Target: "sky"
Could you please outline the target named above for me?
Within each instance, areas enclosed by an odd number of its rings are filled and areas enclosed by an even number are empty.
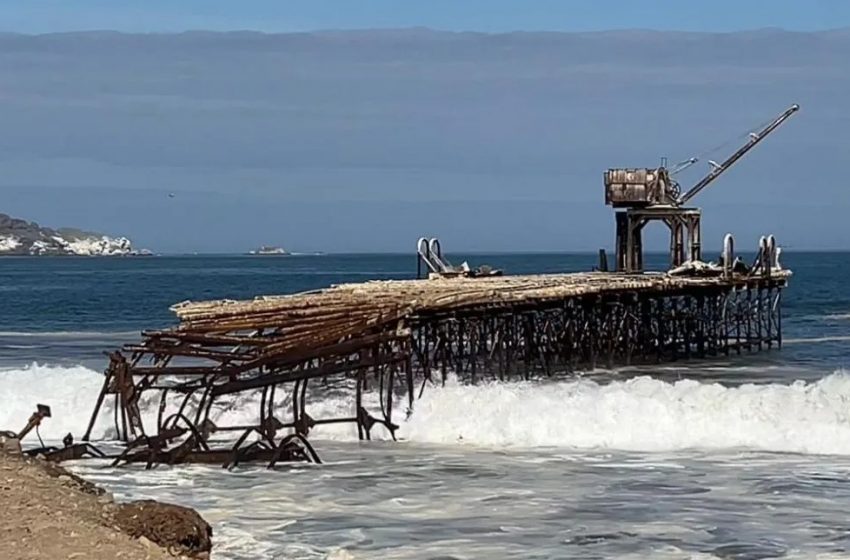
[[[707,159],[719,160],[736,149],[749,132],[795,102],[803,109],[695,200],[705,210],[703,246],[716,250],[726,232],[735,233],[738,248],[754,247],[759,236],[771,232],[788,249],[850,249],[844,216],[850,215],[850,196],[841,165],[850,158],[850,31],[848,21],[845,2],[641,2],[641,11],[630,2],[183,2],[73,2],[0,2],[0,29],[28,33],[112,28],[125,34],[0,35],[0,211],[53,227],[73,227],[130,237],[137,246],[164,252],[242,252],[264,245],[280,245],[292,251],[363,252],[411,252],[418,236],[439,236],[449,251],[589,251],[613,245],[613,211],[603,204],[602,172],[609,167],[652,167],[664,156],[675,162],[700,154],[702,161],[678,177],[685,187],[709,171]],[[276,34],[214,33],[169,34],[188,29],[252,29]],[[666,241],[660,226],[647,232],[646,247],[661,250]],[[545,29],[559,33],[466,34],[424,28],[492,32]],[[617,28],[656,28],[653,32],[572,33]],[[384,30],[300,33],[307,29],[397,28]]]
[[[344,29],[422,27],[456,31],[504,32],[517,30],[588,31],[615,29],[649,29],[717,32],[774,27],[802,31],[850,26],[850,3],[845,0],[564,0],[365,0],[127,0],[120,2],[113,0],[0,0],[0,30],[27,33],[39,33],[104,29],[132,32],[177,32],[189,29],[200,29],[224,31],[245,29],[272,32],[309,31],[319,29]]]

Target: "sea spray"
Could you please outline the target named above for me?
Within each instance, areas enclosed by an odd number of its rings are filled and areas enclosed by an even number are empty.
[[[413,442],[494,447],[550,447],[663,451],[693,448],[716,449],[744,448],[783,452],[850,455],[850,376],[841,370],[810,384],[800,381],[789,384],[746,384],[733,387],[691,380],[668,382],[645,376],[605,383],[584,379],[549,382],[492,383],[470,386],[451,378],[445,386],[428,386],[408,417],[404,406],[396,407],[394,419],[400,426],[398,437]],[[33,364],[24,368],[0,370],[0,429],[21,429],[37,403],[50,405],[54,415],[40,429],[43,438],[56,441],[71,431],[78,439],[84,433],[103,381],[103,374],[83,367],[62,367]],[[211,410],[211,419],[220,425],[256,423],[260,400],[260,391],[221,401]],[[307,412],[315,418],[353,414],[353,398],[341,391],[329,396],[318,389],[308,399]],[[356,440],[356,427],[351,423],[322,426],[311,432],[311,439]],[[107,398],[92,437],[99,439],[114,437],[112,399]],[[159,402],[154,394],[141,402],[142,418],[149,429],[154,426]],[[275,414],[285,422],[291,415],[289,395],[279,390]],[[376,395],[371,391],[363,404],[379,417]],[[389,439],[387,431],[377,424],[372,430],[373,439]],[[170,396],[166,416],[178,408],[181,395]]]
[[[39,432],[44,440],[55,444],[70,432],[78,439],[85,433],[104,380],[104,374],[82,366],[58,366],[34,364],[16,368],[0,368],[0,430],[20,430],[39,403],[51,406],[52,416],[42,422]],[[215,423],[223,425],[243,425],[259,423],[260,390],[217,400],[210,412],[210,419]],[[309,412],[320,418],[325,414],[354,415],[353,399],[343,394],[311,396]],[[103,403],[92,433],[93,440],[114,439],[116,434],[114,424],[114,399],[109,394]],[[144,427],[152,433],[156,424],[161,393],[149,390],[139,402]],[[356,428],[352,423],[319,427],[313,434],[321,437],[341,440],[356,439]],[[279,391],[274,413],[285,422],[291,417],[291,399],[288,392]],[[163,418],[167,418],[179,410],[184,394],[171,392],[167,397]],[[366,406],[378,410],[377,395],[369,393],[364,400]],[[190,397],[189,411],[193,402],[197,402],[201,391]],[[375,439],[382,439],[381,428],[375,428]]]
[[[51,409],[52,417],[44,420],[39,428],[39,433],[45,440],[58,441],[71,431],[78,439],[84,433],[96,400],[103,383],[103,375],[93,370],[81,366],[67,367],[32,364],[21,368],[0,369],[0,430],[18,431],[24,426],[38,404],[48,405]],[[101,437],[108,435],[102,431]],[[104,410],[104,415],[109,411]]]

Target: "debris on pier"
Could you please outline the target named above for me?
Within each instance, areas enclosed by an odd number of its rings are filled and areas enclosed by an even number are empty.
[[[428,278],[453,278],[460,277],[473,278],[497,276],[501,276],[503,271],[483,265],[473,269],[465,262],[458,266],[453,266],[443,254],[440,241],[436,238],[429,238],[421,237],[417,243],[417,279],[421,278],[423,273],[422,264],[429,270]]]

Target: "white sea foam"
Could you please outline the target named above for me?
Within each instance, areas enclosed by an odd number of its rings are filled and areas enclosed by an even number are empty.
[[[646,377],[601,384],[587,380],[547,384],[513,383],[470,387],[454,384],[426,392],[410,419],[403,427],[402,436],[410,440],[437,443],[465,442],[489,446],[559,446],[632,450],[661,451],[691,448],[749,448],[762,450],[825,454],[850,454],[850,375],[839,372],[813,383],[798,381],[789,385],[769,384],[732,387],[687,380],[670,383]]]
[[[132,330],[130,331],[0,331],[0,337],[5,338],[84,338],[102,339],[109,337],[125,337],[139,335],[139,330]]]
[[[34,411],[37,403],[51,406],[52,417],[44,421],[39,430],[43,439],[58,440],[70,431],[78,438],[84,433],[98,394],[103,382],[103,376],[95,371],[81,366],[73,367],[46,366],[34,364],[23,368],[9,369],[0,369],[0,430],[20,430]],[[107,435],[103,431],[100,436]]]
[[[835,321],[850,320],[850,313],[838,313],[834,314],[829,314],[824,316],[824,319],[829,320]]]
[[[693,448],[710,449],[743,448],[797,453],[850,455],[850,373],[837,372],[813,383],[799,381],[789,384],[749,384],[732,387],[686,379],[671,383],[647,377],[605,383],[583,380],[548,383],[496,383],[474,386],[462,385],[452,380],[444,387],[427,387],[422,399],[416,402],[414,412],[405,420],[400,406],[397,410],[400,438],[415,442],[496,447],[528,447],[547,446],[589,449],[664,451]],[[19,429],[39,402],[52,407],[53,417],[44,422],[41,432],[44,439],[59,439],[69,431],[80,437],[84,432],[103,380],[102,374],[83,367],[32,366],[0,371],[0,429]],[[246,395],[213,412],[213,420],[219,423],[239,423],[255,421],[259,395]],[[307,410],[315,418],[353,413],[351,397],[313,399]],[[351,424],[325,426],[311,434],[314,439],[354,440],[357,432]],[[102,438],[111,436],[111,404],[108,398],[93,436]],[[159,402],[154,398],[142,403],[145,422],[152,422]],[[385,440],[385,431],[376,425],[372,436]],[[288,419],[287,402],[281,401],[280,417]],[[366,403],[375,414],[376,403]]]
[[[850,341],[850,336],[846,335],[840,335],[836,336],[830,336],[806,338],[798,338],[784,339],[782,344],[805,344],[827,342],[843,342]]]
[[[649,555],[644,551],[613,556],[616,560],[643,560],[647,558],[654,560],[721,560],[724,556],[718,556],[708,553],[693,552],[681,549],[675,546],[669,545],[654,548]],[[786,560],[848,560],[850,555],[842,553],[819,553],[792,551],[788,551],[781,555]]]
[[[39,403],[51,406],[52,417],[42,422],[40,433],[45,440],[57,441],[71,431],[78,439],[85,433],[98,395],[103,385],[103,374],[82,366],[67,367],[33,364],[20,368],[0,368],[0,430],[20,430]],[[257,422],[260,397],[258,391],[232,399],[226,400],[211,410],[211,419],[218,424],[245,424]],[[353,416],[352,398],[326,398],[310,407],[309,412],[320,417],[326,414],[339,414],[344,411]],[[106,398],[92,434],[94,439],[109,439],[114,437],[114,426],[112,398]],[[144,426],[153,427],[158,411],[159,393],[150,392],[140,403]],[[319,434],[328,439],[348,440],[356,438],[356,430],[350,425],[323,426]],[[173,395],[166,410],[166,416],[178,408],[179,395]],[[281,418],[289,418],[288,401],[284,398],[279,401]],[[364,399],[367,404],[372,400]]]

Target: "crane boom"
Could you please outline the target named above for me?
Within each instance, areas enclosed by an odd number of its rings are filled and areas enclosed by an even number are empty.
[[[745,154],[799,109],[799,105],[794,104],[763,129],[756,133],[751,134],[749,142],[738,150],[723,162],[719,165],[713,166],[712,171],[678,199],[678,205],[684,205],[707,186]]]

